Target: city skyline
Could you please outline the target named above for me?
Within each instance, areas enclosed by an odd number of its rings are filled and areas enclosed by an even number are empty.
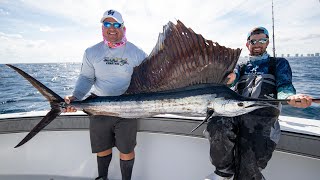
[[[286,57],[284,56],[289,57],[305,57],[316,56],[320,56],[320,53],[306,53],[308,54],[298,53],[291,54],[287,53],[289,54],[281,54],[281,57]],[[276,54],[276,56],[279,56],[279,54]]]
[[[290,54],[276,54],[278,53],[274,54],[277,56],[275,57],[320,57],[320,53],[311,53],[305,54],[301,53],[300,55],[300,53]],[[242,58],[247,58],[250,56],[246,55],[244,56],[239,56]],[[272,56],[273,56],[273,54],[269,54]]]

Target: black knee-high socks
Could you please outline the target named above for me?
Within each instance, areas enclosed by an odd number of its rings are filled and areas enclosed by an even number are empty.
[[[109,155],[101,157],[97,156],[98,171],[98,175],[99,175],[98,179],[108,180],[108,169],[112,158],[112,154]],[[131,180],[132,172],[135,158],[134,160],[134,158],[130,160],[121,160],[120,158],[120,165],[122,177],[122,180]]]
[[[100,177],[104,180],[107,180],[108,175],[108,171],[109,165],[111,161],[112,157],[112,154],[109,155],[101,157],[97,156],[98,171],[99,177]]]
[[[134,160],[134,158],[130,160],[121,160],[120,158],[120,165],[122,177],[122,180],[131,180],[132,171],[134,163],[135,158]]]

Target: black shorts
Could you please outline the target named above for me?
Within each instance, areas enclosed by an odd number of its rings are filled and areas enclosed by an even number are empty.
[[[95,116],[90,116],[90,136],[92,152],[96,153],[104,151],[116,146],[121,153],[126,154],[133,152],[136,144],[137,126],[137,119],[128,119],[116,117],[112,117],[106,116],[99,115]]]

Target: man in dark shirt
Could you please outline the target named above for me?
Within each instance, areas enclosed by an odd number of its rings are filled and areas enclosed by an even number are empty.
[[[207,179],[213,180],[233,178],[239,180],[258,180],[265,179],[260,171],[266,167],[279,140],[280,136],[280,126],[278,120],[282,104],[276,103],[274,105],[279,108],[269,107],[253,111],[247,114],[232,118],[224,117],[213,117],[209,120],[206,131],[206,135],[209,136],[211,162],[216,168],[215,173],[210,175]],[[250,53],[248,61],[237,66],[233,73],[229,74],[229,79],[228,84],[232,84],[236,92],[246,97],[259,98],[288,99],[288,104],[295,107],[304,108],[309,107],[312,102],[312,97],[302,94],[297,94],[292,82],[292,72],[288,61],[283,58],[274,58],[269,55],[266,50],[269,43],[269,33],[264,27],[258,27],[253,29],[248,33],[246,45]]]

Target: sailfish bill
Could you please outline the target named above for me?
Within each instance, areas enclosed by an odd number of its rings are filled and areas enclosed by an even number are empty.
[[[212,116],[225,116],[232,117],[247,113],[260,108],[272,106],[272,104],[258,100],[243,97],[239,95],[225,86],[228,74],[233,71],[241,52],[241,49],[233,49],[225,47],[204,38],[199,34],[197,34],[190,28],[185,27],[179,19],[176,25],[170,22],[163,27],[163,33],[159,34],[158,40],[156,45],[149,56],[138,66],[134,69],[130,85],[126,93],[120,96],[94,97],[91,96],[83,101],[75,101],[70,104],[78,109],[83,111],[89,115],[97,115],[116,116],[126,118],[139,118],[150,117],[159,114],[175,114],[187,116],[207,116],[206,120]],[[28,141],[57,117],[66,104],[62,98],[44,85],[20,69],[12,65],[7,64],[30,82],[50,103],[51,110],[29,133],[16,147],[19,147]],[[210,111],[210,116],[206,113]]]

